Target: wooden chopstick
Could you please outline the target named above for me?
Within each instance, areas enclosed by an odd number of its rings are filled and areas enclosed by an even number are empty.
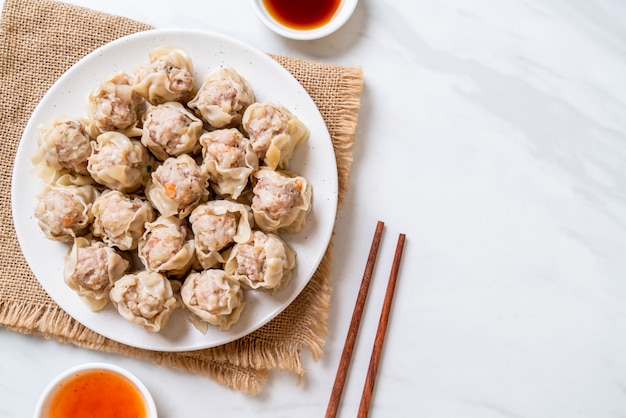
[[[378,221],[360,287],[348,332],[330,398],[325,417],[330,418],[335,418],[339,406],[356,339],[370,283],[376,260],[384,226],[383,221]]]
[[[385,336],[398,275],[401,257],[403,252],[405,238],[405,234],[400,234],[398,240],[388,284],[376,335],[368,370],[357,417],[360,418],[366,418],[368,414],[377,373]]]

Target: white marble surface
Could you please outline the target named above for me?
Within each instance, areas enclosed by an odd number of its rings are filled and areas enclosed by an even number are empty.
[[[0,329],[0,417],[28,417],[42,388],[61,370],[84,361],[107,361],[126,367],[140,377],[153,392],[162,417],[222,416],[235,417],[321,417],[325,411],[376,221],[383,220],[387,226],[340,414],[342,418],[356,415],[397,234],[407,233],[407,243],[371,413],[372,417],[626,417],[626,43],[626,3],[621,0],[531,0],[471,1],[435,0],[426,2],[362,0],[349,24],[328,38],[309,42],[287,41],[270,32],[256,18],[247,2],[179,0],[174,5],[144,0],[74,0],[76,4],[140,20],[158,27],[200,27],[242,39],[261,50],[331,63],[363,66],[365,82],[350,190],[337,223],[332,306],[325,354],[318,363],[305,354],[306,377],[299,386],[293,374],[273,373],[264,392],[253,398],[220,386],[209,379],[118,356],[89,351]]]

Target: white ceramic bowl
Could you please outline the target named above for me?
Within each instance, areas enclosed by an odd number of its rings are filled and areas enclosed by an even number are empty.
[[[284,25],[277,21],[267,10],[263,0],[251,0],[252,5],[255,12],[259,19],[271,30],[280,35],[291,39],[302,40],[309,40],[318,39],[329,35],[337,30],[346,23],[353,13],[359,0],[342,0],[335,13],[328,23],[314,29],[294,29]]]
[[[157,412],[155,403],[150,393],[143,383],[134,375],[128,371],[118,366],[105,363],[88,363],[79,365],[66,370],[53,379],[43,391],[35,407],[34,418],[46,418],[46,414],[51,402],[61,387],[79,376],[96,371],[107,371],[119,375],[134,386],[141,396],[146,412],[146,418],[157,418]]]

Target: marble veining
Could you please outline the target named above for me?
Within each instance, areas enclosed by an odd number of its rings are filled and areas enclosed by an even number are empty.
[[[356,416],[397,234],[407,233],[407,243],[371,413],[371,417],[476,417],[480,418],[595,417],[626,416],[626,151],[626,3],[618,0],[576,1],[549,0],[455,1],[361,0],[351,20],[328,38],[307,42],[284,40],[259,23],[247,2],[178,1],[175,9],[151,1],[71,0],[77,4],[135,19],[160,27],[188,27],[206,29],[238,38],[263,51],[364,68],[365,84],[349,192],[337,222],[332,306],[325,355],[316,363],[305,353],[306,376],[299,385],[295,375],[273,372],[265,391],[254,398],[226,389],[205,378],[114,355],[90,351],[0,329],[0,417],[28,417],[40,392],[52,377],[67,367],[86,361],[109,361],[127,368],[139,376],[152,391],[162,417],[220,416],[239,417],[319,417],[324,415],[376,221],[383,220],[387,226],[339,416]]]

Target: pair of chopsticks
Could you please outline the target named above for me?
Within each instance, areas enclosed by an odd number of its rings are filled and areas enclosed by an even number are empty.
[[[369,254],[345,343],[325,417],[332,418],[336,416],[343,390],[359,328],[367,294],[369,289],[373,271],[376,260],[384,226],[383,221],[378,221]],[[382,350],[399,269],[406,234],[399,234],[391,271],[372,352],[358,413],[358,418],[366,418],[368,414]]]

